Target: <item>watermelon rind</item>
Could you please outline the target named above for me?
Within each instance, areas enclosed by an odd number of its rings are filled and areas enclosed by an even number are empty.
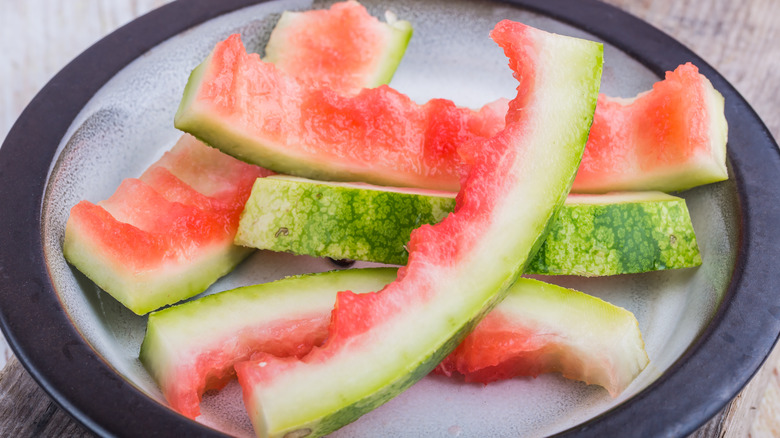
[[[396,278],[396,270],[391,268],[367,268],[326,272],[289,277],[269,283],[243,287],[207,296],[151,313],[148,318],[147,327],[139,357],[174,409],[192,418],[199,414],[198,405],[208,380],[212,378],[220,380],[233,374],[233,364],[240,360],[247,360],[254,351],[261,350],[264,340],[286,344],[282,334],[285,326],[309,319],[324,318],[326,324],[336,293],[341,290],[352,290],[357,293],[375,291]]]
[[[384,47],[376,52],[379,59],[375,68],[360,84],[355,84],[355,88],[371,88],[390,83],[404,55],[413,33],[413,28],[410,22],[405,20],[399,20],[394,13],[387,11],[385,15],[386,19],[385,23],[377,21],[373,28],[378,32],[384,35],[386,43]],[[296,53],[295,41],[289,41],[284,38],[285,31],[289,28],[300,27],[299,18],[307,12],[284,11],[281,15],[270,36],[265,49],[264,62],[276,63],[289,53]],[[347,3],[358,4],[351,1]],[[316,65],[311,66],[316,69]]]
[[[67,221],[63,245],[63,250],[66,260],[86,275],[98,286],[136,314],[143,315],[161,307],[189,298],[204,291],[218,279],[231,271],[242,261],[252,253],[252,249],[232,245],[229,241],[216,243],[210,246],[201,247],[197,256],[183,264],[179,261],[172,261],[168,264],[162,263],[154,268],[139,273],[129,269],[111,248],[105,248],[100,236],[95,236],[93,230],[83,224],[77,219]]]
[[[656,190],[666,192],[680,191],[728,179],[727,159],[728,125],[725,115],[725,100],[708,79],[691,63],[685,63],[666,73],[666,79],[654,84],[653,88],[632,98],[619,98],[600,96],[591,137],[580,169],[572,187],[572,193],[602,193],[612,191]],[[640,111],[648,105],[659,105],[648,109],[649,115]]]
[[[326,182],[281,175],[256,180],[242,214],[235,242],[239,245],[262,249],[338,259],[350,259],[402,265],[407,263],[406,244],[413,229],[442,220],[455,206],[454,193],[382,187],[359,183]],[[532,274],[554,275],[604,276],[700,266],[701,258],[689,213],[684,199],[659,192],[626,192],[601,195],[570,195],[552,224],[546,240],[524,272]]]
[[[702,260],[690,215],[684,199],[660,192],[621,192],[602,195],[569,195],[565,205],[551,225],[545,242],[524,272],[529,274],[552,275],[605,276],[701,266]]]
[[[293,152],[272,140],[257,137],[241,127],[233,126],[210,108],[198,103],[198,94],[201,90],[202,81],[212,67],[213,51],[190,75],[174,119],[174,127],[191,134],[203,142],[239,159],[253,164],[264,163],[262,166],[280,173],[295,174],[306,168],[307,176],[328,179],[341,177],[350,180],[360,180],[363,169],[356,169],[348,164],[333,163],[329,166],[321,167],[319,161],[303,154]],[[400,20],[391,12],[386,12],[387,23],[376,21],[374,26],[387,35],[386,44],[380,48],[378,56],[381,61],[377,64],[374,73],[363,77],[364,82],[353,84],[355,89],[376,87],[390,82],[405,52],[413,32],[412,25],[408,21]],[[295,50],[294,43],[278,43],[272,38],[266,48],[266,60],[270,64],[287,50]],[[299,13],[285,12],[276,27],[281,31],[288,27],[296,25],[295,19]],[[296,76],[290,73],[289,79]]]
[[[424,224],[437,223],[453,210],[455,203],[454,193],[428,191],[421,189],[380,187],[361,183],[326,182],[280,175],[266,181],[257,180],[242,213],[235,242],[242,246],[338,259],[349,259],[401,265],[406,264],[408,254],[405,247],[413,230]]]
[[[231,377],[234,363],[245,360],[269,342],[284,344],[290,342],[281,332],[285,324],[294,325],[301,321],[319,319],[327,321],[339,290],[363,293],[379,289],[396,278],[396,268],[363,268],[289,277],[265,284],[243,287],[219,293],[150,313],[139,357],[175,410],[194,419],[199,414],[198,405],[208,378]],[[584,293],[528,279],[520,279],[509,289],[507,297],[490,313],[506,321],[501,327],[534,345],[537,349],[528,349],[529,363],[545,372],[559,371],[568,378],[602,386],[615,396],[623,391],[648,363],[637,321],[630,312]],[[455,351],[463,354],[464,343]],[[474,333],[481,331],[478,325]]]
[[[449,365],[466,376],[468,381],[492,381],[493,367],[501,367],[503,360],[520,367],[515,376],[541,373],[560,372],[564,377],[604,387],[614,398],[626,389],[649,363],[637,320],[631,312],[585,293],[532,279],[521,278],[511,288],[507,296],[445,361],[453,361]],[[497,334],[499,341],[490,342]],[[485,373],[475,379],[473,374]]]
[[[349,180],[362,180],[362,175],[353,171],[348,164],[328,163],[324,166],[317,160],[305,155],[293,152],[283,145],[256,136],[242,127],[235,126],[225,120],[200,103],[198,99],[204,77],[212,66],[213,51],[203,62],[192,71],[185,87],[184,93],[174,119],[174,124],[176,128],[191,134],[208,145],[215,147],[223,152],[248,163],[259,164],[278,173],[296,174],[307,168],[306,176],[322,179],[333,179],[337,176]]]
[[[84,200],[72,207],[64,231],[63,252],[67,261],[127,308],[139,315],[199,294],[251,254],[252,250],[234,245],[233,240],[242,206],[249,194],[254,179],[268,173],[257,167],[248,165],[208,147],[189,136],[183,136],[170,151],[149,167],[139,179],[127,178],[111,197],[96,204]]]
[[[550,342],[560,345],[552,356],[548,358],[551,370],[560,371],[564,377],[602,386],[608,390],[613,397],[623,392],[647,366],[650,361],[645,349],[638,322],[631,312],[585,293],[536,280],[522,278],[513,286],[511,292],[501,304],[500,309],[504,316],[517,321],[529,323],[528,327],[535,329],[540,333],[556,333],[555,339]]]
[[[496,136],[463,153],[477,153],[462,188],[456,212],[438,224],[417,229],[409,243],[422,245],[410,251],[410,261],[399,278],[376,295],[339,295],[338,300],[383,304],[367,321],[349,313],[358,309],[336,306],[333,319],[347,325],[330,325],[333,330],[372,323],[354,334],[329,337],[326,345],[298,361],[285,361],[265,355],[236,367],[244,393],[244,402],[258,436],[322,436],[350,422],[394,397],[431,371],[501,299],[520,274],[529,257],[543,240],[547,224],[564,202],[579,163],[591,123],[601,77],[603,53],[602,44],[550,34],[504,20],[495,30],[521,82],[519,96],[510,106],[507,128]],[[457,233],[457,240],[447,235],[448,229]],[[486,203],[492,207],[479,211]],[[515,208],[522,203],[528,208]]]

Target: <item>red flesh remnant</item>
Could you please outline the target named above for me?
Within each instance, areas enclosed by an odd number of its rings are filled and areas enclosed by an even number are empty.
[[[724,180],[726,176],[725,161],[719,164],[713,156],[713,148],[726,146],[715,144],[713,137],[717,131],[710,113],[723,110],[712,107],[710,93],[715,93],[708,81],[693,64],[687,63],[666,74],[665,79],[654,84],[653,89],[641,94],[632,100],[611,98],[602,94],[599,97],[593,123],[581,165],[572,188],[573,192],[600,192],[622,190],[642,190],[665,189],[652,185],[654,180],[685,177],[698,164],[710,167],[721,166]]]

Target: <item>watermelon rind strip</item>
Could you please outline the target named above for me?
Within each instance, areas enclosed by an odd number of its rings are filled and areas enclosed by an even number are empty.
[[[366,184],[328,182],[278,175],[257,180],[243,211],[236,236],[236,244],[261,249],[337,259],[349,259],[400,265],[406,264],[408,255],[405,247],[412,230],[424,224],[437,223],[453,210],[455,204],[454,193],[370,186]],[[552,275],[604,276],[700,266],[702,262],[689,212],[684,199],[659,192],[628,192],[602,195],[571,195],[557,216],[544,243],[525,271],[530,274]]]
[[[364,268],[293,276],[272,282],[239,288],[210,295],[151,313],[148,318],[146,333],[140,349],[139,359],[155,380],[174,409],[194,419],[199,413],[198,405],[208,376],[233,374],[232,365],[239,360],[247,360],[256,347],[250,340],[259,336],[251,333],[261,332],[270,324],[322,315],[326,320],[333,305],[336,293],[341,290],[352,290],[358,293],[376,290],[395,279],[396,268]],[[214,368],[202,369],[204,365],[219,365],[219,369]],[[286,340],[282,338],[273,341],[284,344]],[[216,357],[216,362],[208,361]]]

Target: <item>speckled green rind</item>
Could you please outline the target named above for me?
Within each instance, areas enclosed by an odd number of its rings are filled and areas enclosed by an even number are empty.
[[[546,241],[527,268],[525,273],[553,275],[603,276],[699,266],[702,262],[690,216],[684,199],[657,192],[638,192],[587,196],[571,195],[550,228]]]
[[[405,246],[412,230],[424,224],[438,223],[455,207],[453,194],[436,196],[411,190],[391,191],[387,188],[356,184],[327,183],[286,176],[274,176],[257,180],[243,211],[235,241],[239,245],[263,249],[339,259],[362,260],[401,265],[406,263],[408,256]]]
[[[236,244],[262,249],[340,259],[350,259],[404,265],[408,256],[405,246],[412,230],[423,224],[433,224],[444,218],[454,207],[454,197],[444,193],[417,192],[356,184],[318,182],[295,177],[276,176],[257,180],[242,215],[236,239]],[[550,228],[550,233],[525,273],[548,275],[602,276],[692,267],[702,263],[690,217],[684,199],[658,192],[639,192],[588,196],[571,195]]]

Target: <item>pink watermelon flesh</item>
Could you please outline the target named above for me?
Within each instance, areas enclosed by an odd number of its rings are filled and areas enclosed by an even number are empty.
[[[256,178],[269,173],[258,167],[246,164],[211,149],[186,135],[176,146],[142,175],[141,179],[126,179],[110,198],[95,205],[84,200],[72,208],[65,230],[64,252],[67,260],[135,313],[141,314],[200,293],[218,278],[226,273],[251,252],[247,249],[234,246],[232,242],[236,232],[240,213]],[[175,175],[180,175],[208,194],[201,193]]]
[[[318,179],[367,182],[382,185],[407,186],[456,191],[459,185],[457,145],[475,138],[488,138],[504,126],[503,105],[488,105],[477,113],[443,100],[434,100],[420,106],[411,105],[406,97],[387,87],[362,92],[358,98],[348,98],[329,89],[308,85],[285,76],[244,51],[237,37],[233,37],[215,49],[200,78],[191,81],[177,116],[177,126],[232,154],[283,173]],[[669,73],[649,91],[632,100],[618,99],[600,95],[595,118],[583,161],[571,191],[595,193],[626,190],[650,190],[675,191],[727,179],[726,160],[727,127],[722,97],[696,67],[688,63]],[[247,90],[248,100],[222,100],[219,96]],[[236,143],[252,146],[236,148]]]
[[[600,47],[597,57],[575,61],[572,77],[557,76],[559,83],[537,76],[537,68],[548,73],[552,61],[541,47],[552,37],[553,52],[563,49],[551,35],[506,20],[497,25],[491,36],[503,47],[519,82],[518,95],[509,105],[506,128],[490,139],[468,142],[457,150],[467,167],[454,212],[438,224],[415,229],[410,238],[408,264],[400,269],[397,280],[376,293],[359,294],[340,292],[337,296],[325,344],[299,360],[260,354],[252,361],[239,363],[235,366],[248,411],[259,435],[294,433],[318,435],[328,432],[377,405],[427,373],[455,344],[465,327],[455,322],[446,312],[465,312],[473,323],[493,305],[522,268],[532,247],[540,240],[546,222],[564,200],[587,136],[600,76]],[[319,101],[336,102],[361,114],[365,100],[379,107],[372,110],[380,127],[402,116],[404,128],[420,123],[420,107],[388,89],[386,93],[364,90],[353,103],[325,90],[317,91]],[[331,393],[344,407],[337,407],[331,399],[326,402],[338,411],[322,411],[312,406],[327,386],[349,395],[381,381],[373,372],[397,366],[400,360],[407,372],[385,388],[357,401]],[[419,364],[407,356],[416,336],[430,336],[431,325],[447,333],[447,339],[433,351],[428,350]],[[562,129],[542,127],[553,113],[569,123],[560,111],[568,111],[568,104],[583,110],[583,115],[571,118],[580,124]],[[574,86],[577,91],[551,114],[543,102],[555,99],[551,94],[542,98],[537,92],[538,87],[554,94]],[[291,402],[316,413],[318,420],[277,420],[295,414]],[[380,356],[372,353],[382,346],[382,364],[370,363],[370,378],[363,364],[351,360],[358,351],[380,361]],[[408,336],[383,339],[388,331],[394,334],[396,326]],[[533,207],[519,213],[513,206],[524,200]],[[224,48],[216,49],[210,62],[219,63]],[[305,381],[318,382],[318,387],[296,387]],[[361,132],[359,136],[370,134],[384,140],[383,132]],[[330,126],[363,126],[345,121]],[[325,384],[332,371],[342,376]],[[565,140],[546,137],[572,134]],[[513,234],[511,224],[523,230]],[[391,107],[394,118],[384,117]],[[338,130],[330,136],[347,135]],[[253,68],[262,69],[262,65],[252,62]],[[395,99],[373,100],[391,96]],[[540,216],[531,219],[524,214]]]
[[[294,76],[303,83],[323,85],[345,95],[355,94],[363,88],[378,86],[388,82],[404,52],[412,31],[408,22],[389,21],[386,25],[370,15],[364,7],[355,1],[334,3],[328,10],[314,10],[302,12],[285,12],[275,28],[268,42],[265,61],[272,63],[286,73]]]
[[[656,83],[651,90],[629,100],[600,95],[588,143],[572,191],[581,192],[602,192],[628,190],[654,190],[669,191],[682,190],[703,184],[727,179],[726,156],[727,125],[725,120],[723,98],[693,64],[687,63],[666,74],[665,79]]]
[[[459,161],[455,147],[465,141],[492,136],[505,125],[502,103],[487,105],[479,111],[457,107],[449,100],[435,99],[423,105],[416,104],[406,96],[386,86],[363,90],[355,96],[344,96],[326,87],[308,84],[285,74],[273,65],[262,61],[257,54],[247,54],[237,34],[217,45],[207,60],[193,72],[176,116],[176,126],[231,155],[279,172],[318,179],[360,180],[382,185],[422,187],[455,191],[459,188]],[[242,99],[224,99],[232,95],[242,95]]]
[[[603,386],[614,396],[618,395],[648,363],[636,320],[629,312],[577,291],[567,290],[532,280],[520,279],[510,290],[509,294],[434,371],[445,375],[463,374],[466,381],[488,383],[496,380],[561,371],[565,377]],[[333,302],[337,293],[336,285],[304,284],[277,294],[259,293],[246,297],[251,288],[273,288],[275,283],[237,289],[151,314],[140,358],[155,377],[172,408],[193,419],[198,416],[201,397],[208,390],[219,389],[235,376],[234,365],[260,353],[266,353],[280,358],[293,357],[300,358],[326,340]],[[314,274],[323,278],[364,273],[380,287],[394,278],[392,268],[379,268]],[[214,319],[222,315],[236,322],[236,329],[219,331],[200,328],[206,311]],[[344,281],[341,285],[359,292],[362,285],[357,281]],[[306,301],[306,308],[300,305],[286,309],[278,303],[298,302]],[[274,308],[272,316],[257,316],[260,308]],[[190,324],[199,327],[187,329],[188,335],[178,342],[170,339],[181,335]],[[550,315],[563,313],[562,308],[569,312],[558,319]],[[578,314],[577,318],[563,321],[572,314]],[[170,345],[158,346],[164,338]],[[275,284],[298,280],[286,279]]]
[[[488,314],[455,350],[440,363],[435,372],[447,375],[462,375],[467,382],[486,383],[521,376],[537,376],[544,373],[560,372],[566,378],[603,386],[614,397],[621,393],[649,363],[636,319],[630,312],[583,293],[529,279],[520,279],[513,286],[507,298]]]
[[[327,329],[336,292],[345,287],[361,292],[380,288],[395,278],[395,269],[387,268],[345,270],[297,276],[259,285],[243,287],[167,308],[150,314],[139,358],[161,388],[164,396],[175,410],[191,418],[198,417],[200,399],[205,391],[220,388],[235,375],[233,365],[239,361],[249,360],[254,352],[261,351],[281,357],[300,357],[309,352],[313,346],[322,344],[328,333]]]
[[[277,320],[246,327],[228,339],[222,339],[218,342],[203,345],[195,358],[190,357],[183,361],[161,381],[161,390],[173,409],[185,416],[195,419],[200,414],[200,402],[203,394],[207,391],[220,389],[235,377],[234,364],[251,359],[258,351],[280,357],[301,357],[308,353],[314,346],[321,345],[328,333],[329,312],[310,315],[296,315],[295,319],[281,317]]]

